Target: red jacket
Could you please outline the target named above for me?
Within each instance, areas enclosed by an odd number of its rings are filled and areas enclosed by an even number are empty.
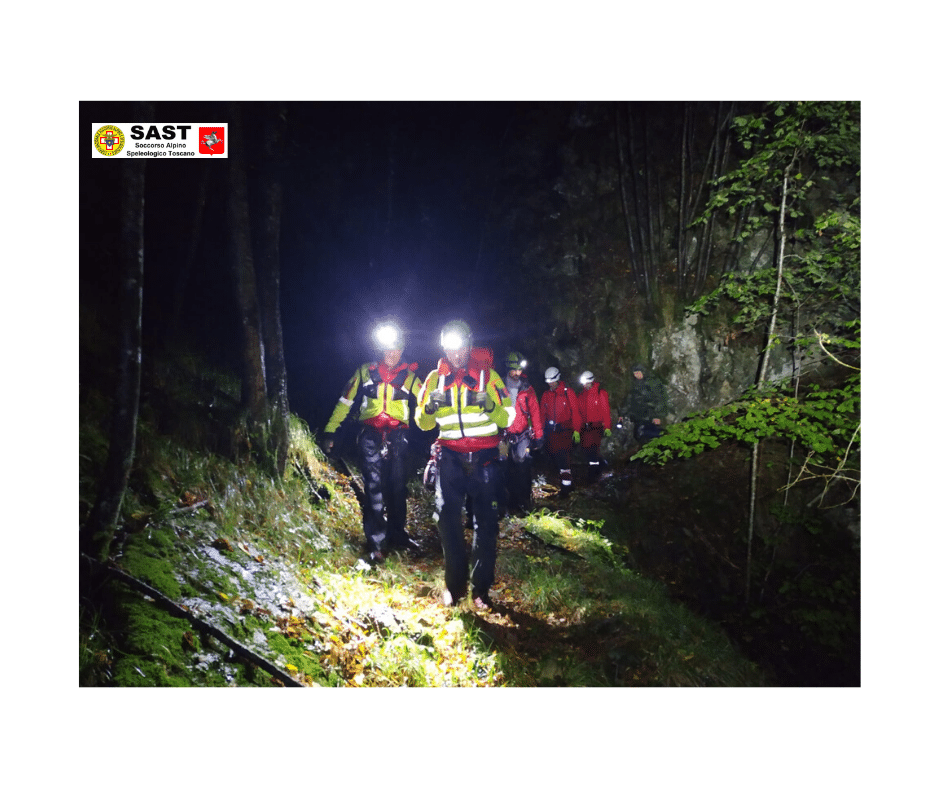
[[[579,409],[585,424],[602,425],[605,430],[611,430],[611,420],[608,393],[599,387],[599,383],[595,382],[578,394]]]
[[[581,432],[582,422],[577,395],[561,380],[554,390],[549,389],[542,394],[541,401],[541,413],[543,424],[551,421],[563,428]]]
[[[532,424],[533,436],[537,440],[543,438],[543,424],[535,391],[523,376],[521,386],[515,402],[515,418],[512,424],[507,428],[507,432],[518,435],[528,429],[530,419]]]

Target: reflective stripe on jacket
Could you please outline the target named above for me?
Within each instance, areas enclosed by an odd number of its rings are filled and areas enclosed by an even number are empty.
[[[418,427],[426,431],[439,427],[439,439],[442,445],[459,452],[473,452],[498,446],[500,438],[499,430],[506,427],[515,417],[515,411],[503,382],[494,369],[462,369],[452,372],[445,359],[441,359],[437,369],[429,374],[419,393],[416,420]],[[433,414],[427,414],[424,409],[433,391],[443,391],[447,401]],[[489,414],[482,406],[470,404],[470,397],[477,392],[486,392],[496,405]]]
[[[357,418],[361,422],[371,423],[381,428],[393,428],[399,426],[407,426],[411,413],[410,397],[417,398],[422,382],[415,373],[418,365],[401,363],[391,370],[382,362],[361,365],[348,382],[324,430],[327,434],[335,432],[349,413],[357,398],[362,398]]]

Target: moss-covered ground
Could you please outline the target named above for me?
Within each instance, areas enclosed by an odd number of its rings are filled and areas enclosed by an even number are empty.
[[[245,455],[225,449],[217,428],[209,430],[187,410],[198,412],[198,399],[174,377],[175,392],[160,389],[169,406],[144,411],[135,463],[111,562],[202,621],[211,624],[303,686],[333,687],[760,686],[768,681],[717,626],[672,597],[663,581],[642,573],[627,548],[610,540],[603,517],[574,513],[576,498],[562,507],[548,484],[537,485],[535,513],[502,520],[492,609],[481,613],[466,601],[452,609],[442,606],[443,567],[431,496],[414,477],[409,504],[409,528],[420,549],[392,555],[374,567],[362,559],[361,516],[353,486],[361,481],[334,470],[324,459],[305,424],[293,419],[290,460],[283,478],[270,479]],[[282,681],[118,579],[107,578],[80,600],[80,686],[273,686]],[[82,417],[81,512],[87,516],[106,444],[99,433],[107,410],[104,401],[85,398]]]

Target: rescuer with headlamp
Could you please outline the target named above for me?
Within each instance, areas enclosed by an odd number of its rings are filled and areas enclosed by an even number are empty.
[[[578,395],[579,409],[583,420],[581,442],[581,446],[588,461],[588,480],[594,482],[600,477],[601,467],[600,445],[602,437],[611,437],[611,419],[608,392],[600,388],[591,371],[584,371],[579,380],[583,388]]]
[[[506,374],[505,383],[515,410],[515,418],[507,428],[504,437],[508,450],[506,474],[507,505],[508,511],[526,513],[531,507],[532,469],[531,450],[540,448],[544,441],[542,420],[537,397],[524,371],[528,362],[519,352],[510,351],[505,358]]]
[[[567,387],[556,367],[549,367],[545,372],[545,380],[550,388],[542,394],[540,402],[541,415],[547,436],[548,451],[558,468],[561,486],[560,497],[567,498],[570,494],[573,479],[570,460],[572,442],[579,443],[582,422],[576,393]]]
[[[409,420],[413,418],[422,381],[416,374],[419,365],[403,363],[404,331],[394,318],[386,318],[377,325],[372,339],[383,360],[364,364],[350,378],[324,430],[328,454],[333,451],[337,428],[348,418],[357,418],[360,428],[357,439],[359,462],[364,481],[366,504],[363,523],[366,540],[366,551],[372,561],[381,560],[388,551],[417,546],[405,529],[408,470],[408,436]]]
[[[445,605],[454,605],[466,594],[468,579],[472,582],[472,600],[479,609],[489,608],[489,590],[494,580],[498,529],[497,486],[500,482],[499,457],[500,430],[514,421],[515,413],[504,383],[492,366],[492,352],[485,348],[473,348],[470,328],[463,320],[454,320],[445,325],[441,334],[441,346],[446,354],[426,379],[418,397],[417,425],[426,432],[439,427],[438,444],[440,448],[438,479],[441,503],[438,527],[444,552],[446,589],[443,600]],[[462,521],[463,506],[468,495],[471,499],[474,516],[474,531],[471,561],[473,568],[469,573]]]

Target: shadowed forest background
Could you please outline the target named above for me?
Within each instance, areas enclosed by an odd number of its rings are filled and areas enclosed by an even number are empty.
[[[604,505],[634,512],[620,522],[602,509],[591,518],[693,608],[719,622],[783,684],[858,684],[860,500],[860,106],[854,102],[366,103],[81,104],[82,120],[222,118],[229,124],[229,159],[214,161],[82,161],[81,216],[82,393],[99,391],[113,400],[107,460],[81,501],[83,553],[105,562],[119,534],[142,405],[159,432],[183,431],[236,462],[254,461],[277,480],[290,470],[292,412],[317,435],[351,369],[372,356],[370,334],[380,316],[394,314],[408,329],[407,352],[425,374],[436,361],[436,330],[446,319],[463,316],[499,360],[512,348],[531,358],[533,383],[541,391],[540,370],[557,365],[572,382],[585,367],[594,370],[621,416],[633,363],[642,362],[664,381],[671,400],[666,435],[641,449],[624,429],[603,445],[610,467]],[[200,427],[193,428],[172,401],[182,359],[196,359],[234,374],[241,384],[236,396],[202,391]],[[735,494],[721,504],[668,480],[679,462],[685,482],[717,474]],[[413,464],[422,466],[429,442],[416,435]],[[665,469],[643,483],[640,461]]]

